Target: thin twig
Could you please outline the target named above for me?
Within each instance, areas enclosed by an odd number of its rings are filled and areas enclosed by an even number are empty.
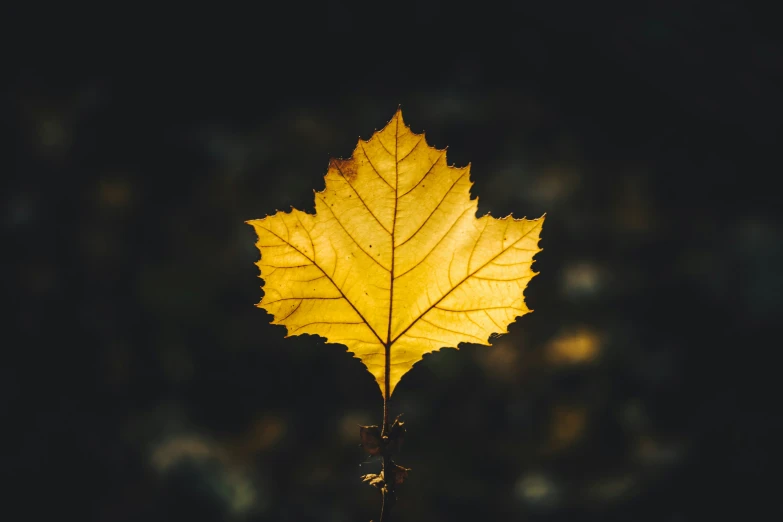
[[[383,486],[381,490],[382,494],[382,505],[380,518],[380,522],[390,522],[391,518],[390,513],[396,501],[395,487],[396,483],[395,466],[391,458],[389,445],[387,444],[389,427],[388,418],[388,401],[384,398],[384,415],[382,429],[382,440],[381,449],[383,460]]]

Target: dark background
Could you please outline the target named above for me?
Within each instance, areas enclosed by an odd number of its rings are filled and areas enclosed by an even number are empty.
[[[401,105],[407,122],[435,147],[449,146],[449,164],[471,164],[481,213],[547,216],[527,301],[532,310],[491,347],[468,345],[425,357],[401,382],[391,402],[392,414],[403,412],[410,432],[399,463],[414,469],[395,510],[395,520],[685,521],[779,513],[779,466],[771,460],[776,387],[783,258],[779,184],[783,53],[773,15],[732,2],[664,2],[598,6],[590,2],[494,8],[482,3],[460,8],[429,1],[410,6],[329,3],[215,13],[196,22],[183,10],[151,32],[119,11],[100,13],[39,13],[10,40],[1,106],[6,131],[2,192],[4,330],[2,376],[5,518],[17,503],[31,521],[48,513],[102,521],[308,521],[377,520],[381,499],[358,478],[379,468],[359,451],[357,425],[380,422],[382,398],[371,376],[340,348],[309,336],[288,339],[255,304],[260,298],[253,230],[242,222],[293,206],[311,212],[330,157],[350,156],[358,136],[369,138]]]

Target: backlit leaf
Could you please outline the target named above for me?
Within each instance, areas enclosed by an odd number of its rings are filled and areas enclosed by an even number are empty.
[[[362,361],[377,381],[386,400],[402,377],[426,353],[465,342],[487,345],[491,334],[507,333],[507,326],[520,316],[529,312],[522,292],[534,274],[531,268],[544,218],[534,219],[475,217],[478,199],[470,199],[470,167],[456,168],[447,165],[445,152],[428,146],[423,135],[410,132],[399,109],[387,126],[367,141],[360,140],[350,159],[331,159],[325,179],[325,190],[315,193],[315,214],[294,210],[250,221],[258,236],[260,278],[264,278],[264,297],[258,305],[274,316],[273,324],[285,325],[289,335],[313,334],[325,337],[329,343],[343,344]]]

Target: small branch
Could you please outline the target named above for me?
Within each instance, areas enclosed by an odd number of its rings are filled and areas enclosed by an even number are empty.
[[[384,485],[381,490],[382,494],[382,505],[380,518],[380,522],[390,522],[391,518],[390,513],[396,501],[395,484],[396,484],[395,467],[387,450],[383,456],[383,465]]]
[[[388,444],[388,433],[389,429],[388,414],[388,400],[384,398],[381,453],[383,458],[383,466],[382,470],[384,479],[384,484],[381,490],[382,494],[382,505],[380,518],[380,522],[389,522],[392,508],[396,501],[395,492],[395,477]]]
[[[382,437],[383,436],[388,435],[387,430],[389,425],[388,418],[388,400],[384,397],[383,412]]]
[[[382,504],[380,522],[390,522],[392,509],[396,503],[396,486],[406,480],[410,469],[397,465],[391,457],[399,450],[405,436],[406,430],[403,423],[399,419],[399,415],[391,425],[388,421],[389,413],[387,401],[384,401],[384,422],[381,428],[377,426],[360,426],[360,435],[362,442],[362,446],[370,455],[381,456],[383,469],[380,474],[369,474],[362,477],[363,481],[374,487],[378,488],[382,495]]]

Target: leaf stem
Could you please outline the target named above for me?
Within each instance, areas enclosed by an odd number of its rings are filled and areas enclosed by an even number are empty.
[[[387,440],[389,430],[388,413],[388,399],[384,397],[384,407],[382,431],[382,440],[381,449],[383,460],[383,486],[381,490],[382,494],[382,504],[379,522],[390,522],[391,519],[390,514],[392,508],[396,502],[395,485],[396,485],[395,466],[391,458],[389,445],[385,443]]]
[[[384,398],[383,409],[383,422],[381,430],[382,431],[381,435],[383,436],[387,435],[388,425],[389,427],[388,414],[388,400]]]

